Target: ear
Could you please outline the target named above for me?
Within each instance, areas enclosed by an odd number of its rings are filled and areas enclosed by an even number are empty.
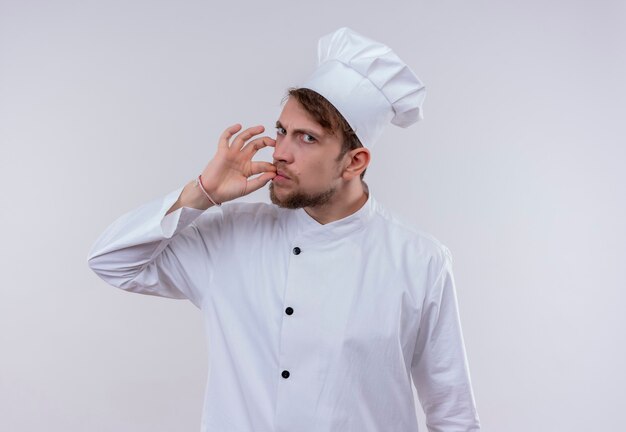
[[[344,158],[344,169],[341,177],[345,180],[350,180],[361,175],[361,174],[368,166],[370,162],[370,153],[368,149],[361,147],[347,152]]]

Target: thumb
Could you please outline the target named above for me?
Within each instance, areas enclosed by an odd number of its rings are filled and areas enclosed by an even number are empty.
[[[253,179],[248,180],[246,188],[246,194],[253,192],[261,188],[277,175],[275,172],[266,172]]]

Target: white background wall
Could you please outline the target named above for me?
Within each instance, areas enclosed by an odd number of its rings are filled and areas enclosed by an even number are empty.
[[[452,250],[463,325],[478,408],[485,431],[530,432],[622,431],[626,357],[624,327],[626,236],[625,185],[626,5],[619,1],[384,1],[239,2],[179,1],[58,1],[0,0],[0,184],[2,196],[0,258],[3,279],[0,285],[0,431],[198,431],[208,356],[199,312],[188,302],[126,293],[105,284],[87,268],[86,254],[100,232],[119,215],[181,186],[200,172],[212,155],[220,132],[231,123],[265,124],[271,134],[285,89],[302,81],[315,67],[317,38],[344,25],[390,45],[415,70],[428,87],[424,121],[408,129],[387,129],[365,178],[379,201],[418,227],[436,236]],[[248,198],[267,201],[266,188]]]

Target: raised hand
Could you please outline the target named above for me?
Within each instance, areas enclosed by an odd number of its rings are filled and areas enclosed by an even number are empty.
[[[251,161],[257,151],[267,146],[275,146],[275,140],[267,136],[260,137],[248,142],[253,137],[261,133],[265,130],[262,125],[251,127],[238,134],[231,142],[233,135],[240,131],[242,127],[239,123],[227,128],[220,137],[217,152],[213,158],[202,172],[202,185],[216,202],[221,203],[241,197],[259,189],[276,176],[276,168],[272,163],[261,161]],[[254,179],[248,178],[256,174],[262,174]]]

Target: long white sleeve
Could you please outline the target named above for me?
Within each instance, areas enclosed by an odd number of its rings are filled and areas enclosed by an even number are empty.
[[[98,276],[111,285],[131,292],[180,299],[188,299],[200,309],[202,303],[203,291],[207,287],[197,281],[206,281],[210,277],[211,265],[211,255],[207,244],[216,240],[201,236],[193,222],[204,210],[182,207],[166,216],[167,212],[180,196],[184,186],[123,215],[113,222],[98,238],[90,250],[87,260],[89,266]],[[221,215],[218,210],[212,212],[218,226]]]
[[[445,249],[443,265],[430,291],[426,297],[414,355],[411,367],[413,379],[424,411],[429,432],[475,432],[481,430],[473,394],[461,327],[454,281],[451,265],[452,261],[449,251]]]

